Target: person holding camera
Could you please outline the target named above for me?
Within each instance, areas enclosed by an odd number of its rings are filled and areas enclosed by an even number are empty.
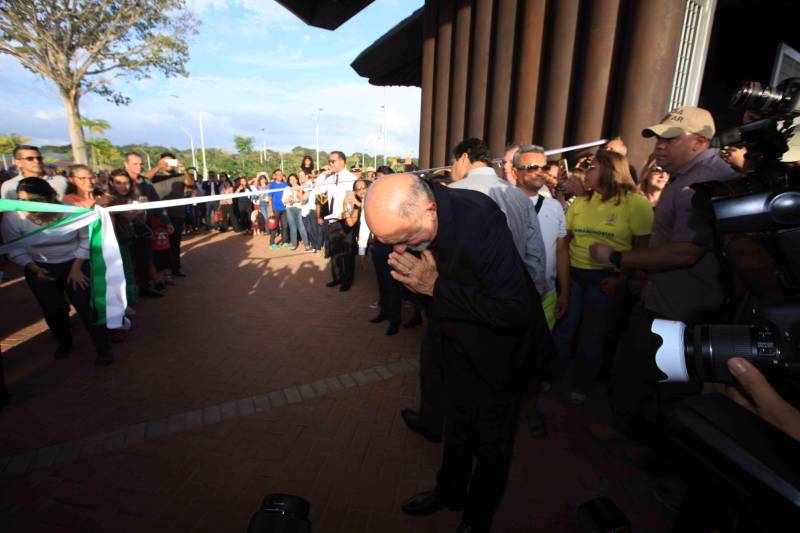
[[[604,243],[595,243],[590,248],[591,258],[598,263],[628,269],[641,269],[648,273],[641,303],[634,308],[614,368],[611,385],[611,401],[616,423],[621,429],[647,435],[658,415],[656,399],[680,398],[697,391],[695,387],[673,384],[652,385],[662,379],[653,362],[643,354],[655,352],[654,341],[650,331],[653,318],[663,318],[693,324],[713,320],[720,311],[724,296],[719,263],[713,249],[713,228],[692,207],[695,192],[691,185],[712,180],[725,181],[734,173],[709,145],[715,131],[714,119],[707,110],[695,107],[679,107],[668,114],[660,123],[643,130],[643,137],[655,138],[655,163],[671,175],[670,182],[664,187],[654,213],[653,231],[647,248],[616,252]]]

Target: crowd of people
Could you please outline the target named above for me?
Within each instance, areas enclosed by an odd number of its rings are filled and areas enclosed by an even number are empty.
[[[659,417],[666,405],[698,390],[656,383],[642,350],[653,348],[649,328],[654,317],[687,322],[712,321],[722,307],[724,294],[711,231],[692,218],[692,183],[731,179],[735,170],[708,144],[715,133],[713,117],[703,109],[684,106],[642,132],[655,140],[655,150],[639,173],[630,165],[623,140],[617,137],[593,153],[576,154],[572,161],[548,161],[542,146],[510,144],[498,166],[482,139],[468,138],[454,147],[452,165],[446,173],[395,173],[388,167],[373,169],[347,168],[345,153],[335,150],[320,170],[307,155],[299,169],[286,175],[281,170],[233,179],[223,172],[198,181],[172,153],[163,153],[156,166],[144,172],[140,154],[126,153],[123,167],[99,177],[86,165],[72,165],[67,176],[44,176],[39,149],[20,145],[13,153],[20,175],[2,184],[2,197],[90,207],[197,197],[195,204],[114,214],[114,227],[125,267],[130,317],[139,298],[162,298],[176,277],[183,277],[180,250],[182,235],[198,231],[236,231],[260,241],[274,253],[302,248],[330,259],[330,287],[346,293],[354,283],[357,256],[371,255],[378,284],[378,314],[370,322],[388,322],[387,336],[398,333],[404,298],[413,310],[408,327],[427,322],[421,349],[421,396],[418,410],[406,409],[401,414],[409,428],[435,443],[444,439],[444,458],[435,489],[414,496],[402,506],[407,514],[424,515],[444,508],[465,509],[464,522],[473,531],[488,531],[505,487],[519,412],[527,396],[548,392],[554,382],[564,382],[570,402],[578,406],[596,391],[597,381],[605,374],[615,425],[594,429],[599,439],[622,433],[652,444],[660,437]],[[87,234],[83,231],[12,252],[8,258],[24,268],[26,280],[58,342],[55,358],[68,357],[72,347],[67,310],[72,303],[90,333],[100,366],[114,362],[109,342],[120,338],[95,322],[91,305]],[[62,218],[59,213],[9,212],[2,219],[2,237],[7,242]],[[525,412],[532,433],[546,435],[546,423],[534,400]],[[755,370],[735,358],[730,369],[735,376]],[[239,193],[238,197],[202,202],[200,197]]]

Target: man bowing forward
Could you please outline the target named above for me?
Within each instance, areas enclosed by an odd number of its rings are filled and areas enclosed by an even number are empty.
[[[447,507],[452,510],[466,509],[458,531],[490,531],[493,514],[501,500],[509,472],[521,396],[543,362],[551,359],[554,349],[536,289],[517,251],[503,213],[488,196],[471,190],[456,190],[427,183],[409,173],[383,177],[370,188],[366,200],[366,221],[373,235],[394,248],[388,260],[394,278],[425,298],[430,322],[442,340],[439,363],[444,380],[445,423],[443,457],[435,489],[411,497],[402,507],[407,514],[427,515]]]

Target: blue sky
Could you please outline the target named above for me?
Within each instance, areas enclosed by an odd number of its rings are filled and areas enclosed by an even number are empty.
[[[122,80],[115,86],[132,99],[131,105],[118,107],[93,94],[82,98],[82,116],[110,121],[112,128],[104,135],[116,144],[142,142],[187,148],[190,140],[182,127],[192,134],[199,148],[198,114],[202,114],[207,147],[233,148],[232,135],[256,136],[258,147],[266,140],[269,149],[287,150],[298,145],[315,146],[315,115],[320,106],[320,150],[333,150],[382,152],[383,141],[378,139],[385,101],[387,112],[389,154],[417,156],[419,128],[420,89],[411,87],[373,87],[350,68],[352,60],[386,31],[423,4],[423,0],[377,0],[333,32],[308,26],[273,0],[187,0],[189,7],[202,23],[199,34],[190,39],[189,78],[165,79],[158,75],[139,81]],[[0,115],[4,118],[0,133],[15,133],[29,137],[37,144],[67,144],[69,140],[63,108],[53,85],[22,68],[13,58],[0,54]]]

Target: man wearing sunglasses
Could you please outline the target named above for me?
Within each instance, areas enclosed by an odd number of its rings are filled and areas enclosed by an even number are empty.
[[[7,199],[17,199],[17,195],[16,191],[17,185],[22,179],[32,177],[45,179],[56,192],[59,200],[63,199],[68,183],[65,177],[59,175],[44,177],[43,159],[40,151],[38,147],[29,145],[19,145],[14,148],[13,154],[18,172],[17,176],[3,183],[0,192],[0,197]]]

